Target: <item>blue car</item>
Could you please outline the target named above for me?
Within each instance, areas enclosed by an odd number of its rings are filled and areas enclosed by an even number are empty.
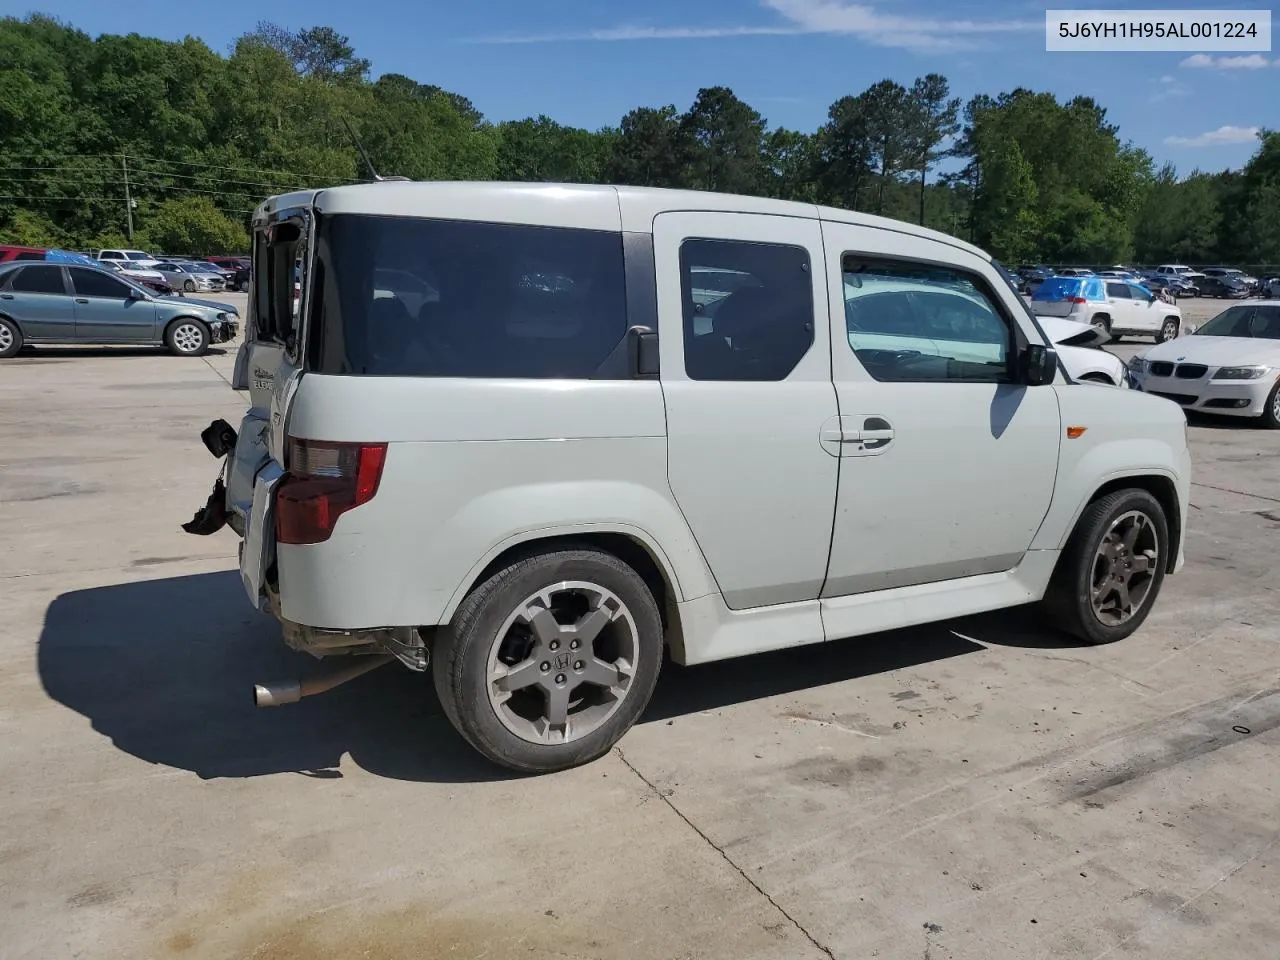
[[[87,264],[23,261],[0,265],[0,359],[12,357],[27,344],[111,344],[164,346],[178,356],[202,356],[211,344],[224,343],[237,337],[240,317],[234,307],[210,301],[157,296],[119,275]]]

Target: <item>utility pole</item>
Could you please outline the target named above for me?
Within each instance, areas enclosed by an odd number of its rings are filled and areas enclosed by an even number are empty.
[[[133,203],[131,198],[127,162],[127,155],[122,154],[122,162],[124,178],[124,185],[127,220],[127,233],[129,242],[132,243],[134,237],[133,216],[132,211],[133,207]]]

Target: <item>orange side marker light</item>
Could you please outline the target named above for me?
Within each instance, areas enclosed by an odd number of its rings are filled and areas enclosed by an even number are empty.
[[[1074,426],[1068,426],[1066,432],[1068,439],[1076,439],[1082,436],[1086,431],[1088,427],[1076,425]]]

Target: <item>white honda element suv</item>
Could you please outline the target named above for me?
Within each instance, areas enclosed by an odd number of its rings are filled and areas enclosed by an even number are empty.
[[[260,706],[293,701],[392,660],[431,674],[444,710],[463,737],[492,761],[520,771],[549,771],[587,762],[609,750],[645,710],[665,656],[688,665],[1041,601],[1053,625],[1097,644],[1127,637],[1148,617],[1165,576],[1181,567],[1190,470],[1184,413],[1171,402],[1141,393],[1073,385],[1031,313],[985,253],[957,239],[904,223],[812,205],[746,197],[609,186],[384,182],[275,196],[254,214],[254,283],[235,381],[252,403],[238,429],[216,420],[202,437],[227,472],[187,530],[209,534],[226,522],[242,537],[240,570],[250,601],[279,618],[288,645],[344,665],[321,678],[256,686]],[[294,303],[294,263],[301,264],[300,303]]]

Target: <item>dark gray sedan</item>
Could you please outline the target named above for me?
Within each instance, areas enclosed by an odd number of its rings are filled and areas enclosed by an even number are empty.
[[[178,356],[204,355],[210,345],[234,340],[239,330],[239,317],[235,307],[210,301],[158,296],[118,275],[94,267],[42,262],[16,262],[0,266],[0,359],[13,356],[26,344],[99,344],[162,345]]]

